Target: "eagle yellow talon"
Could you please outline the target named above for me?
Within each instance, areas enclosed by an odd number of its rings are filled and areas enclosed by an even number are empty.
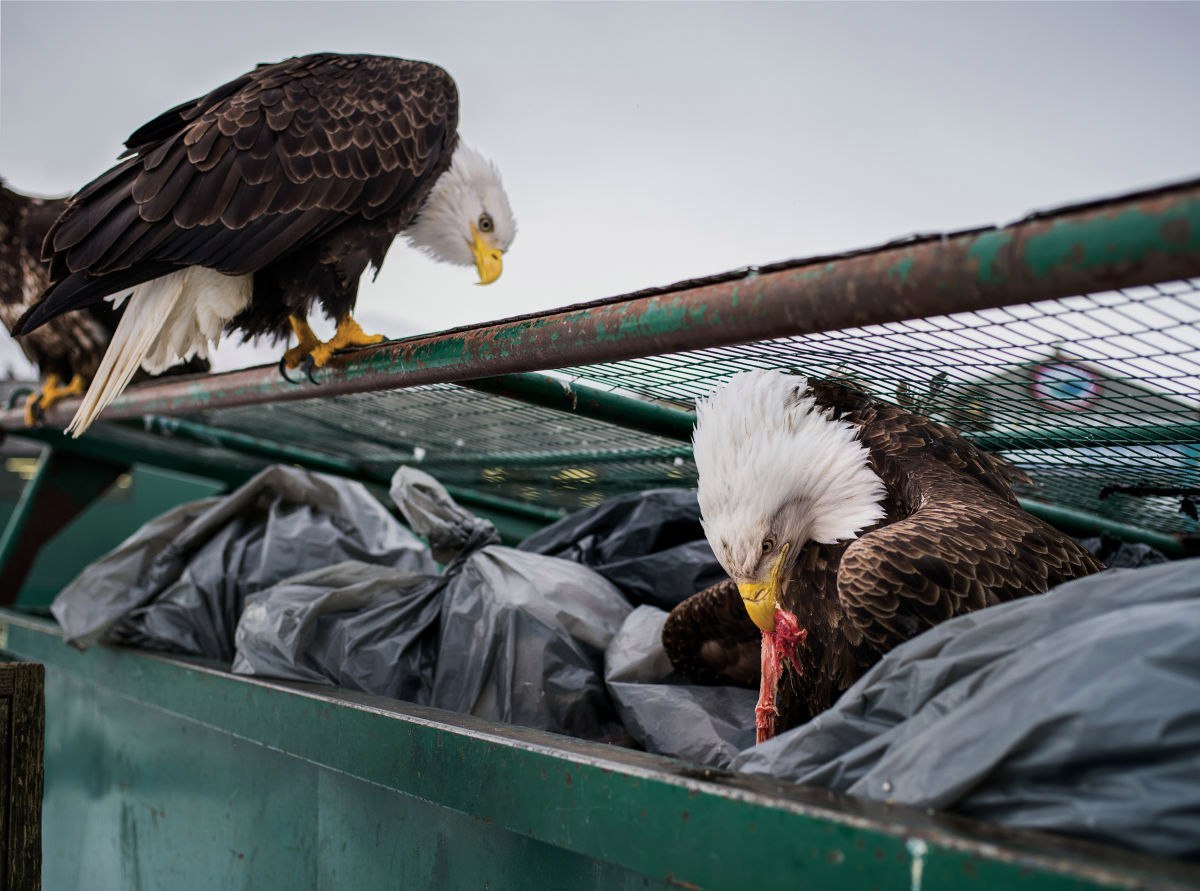
[[[314,367],[323,367],[337,351],[350,348],[373,345],[381,342],[385,339],[383,335],[368,335],[351,316],[347,315],[339,320],[334,336],[326,342],[320,342],[306,321],[296,316],[289,316],[289,321],[299,343],[285,352],[283,360],[284,367],[290,370],[299,366],[310,356]]]
[[[298,345],[285,351],[283,359],[284,368],[295,369],[319,346],[320,342],[305,319],[291,314],[289,321],[298,341]]]
[[[58,375],[49,373],[44,380],[39,390],[27,397],[24,412],[24,419],[27,427],[37,426],[46,411],[60,401],[75,396],[82,396],[87,388],[84,379],[81,374],[75,374],[69,384],[62,386]]]

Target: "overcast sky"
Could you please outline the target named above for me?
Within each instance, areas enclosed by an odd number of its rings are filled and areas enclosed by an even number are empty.
[[[1200,3],[924,4],[243,3],[1,3],[0,8],[0,173],[17,189],[44,194],[72,192],[112,164],[128,134],[156,114],[265,62],[314,51],[370,52],[436,61],[455,76],[461,95],[460,133],[500,165],[520,228],[499,283],[475,287],[474,271],[438,265],[397,242],[376,284],[364,283],[357,313],[366,328],[396,337],[571,303],[747,265],[867,245],[908,233],[1008,221],[1032,209],[1200,175],[1199,53]],[[227,368],[270,361],[275,350],[222,346],[217,365]],[[18,365],[15,348],[3,342],[0,363]]]

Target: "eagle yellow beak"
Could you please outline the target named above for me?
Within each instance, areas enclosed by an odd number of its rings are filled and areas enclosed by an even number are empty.
[[[748,614],[757,627],[765,633],[772,633],[775,629],[775,612],[782,586],[782,574],[790,544],[784,543],[766,581],[758,581],[739,584],[738,589]]]
[[[502,270],[502,251],[487,244],[474,225],[470,225],[473,238],[472,251],[475,263],[480,279],[479,284],[485,285],[493,282],[500,277]]]

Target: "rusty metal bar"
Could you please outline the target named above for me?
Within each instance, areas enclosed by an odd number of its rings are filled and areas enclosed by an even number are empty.
[[[334,359],[318,376],[319,384],[289,384],[270,365],[193,380],[165,381],[131,389],[104,413],[110,419],[346,394],[581,365],[974,310],[1200,276],[1200,180],[1168,188],[1044,214],[1004,227],[899,243],[836,258],[821,258],[722,276],[713,283],[667,289],[505,321],[386,343]],[[73,400],[51,410],[51,423],[63,423],[76,408]],[[0,426],[19,428],[20,411],[0,413]]]

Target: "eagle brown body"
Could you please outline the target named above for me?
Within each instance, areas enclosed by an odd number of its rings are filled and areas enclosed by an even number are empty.
[[[41,257],[43,240],[68,203],[67,198],[42,198],[21,194],[0,183],[0,320],[10,332],[19,319],[34,306],[50,283],[50,267]],[[16,341],[30,362],[37,366],[41,379],[68,382],[77,377],[87,381],[93,377],[121,316],[108,302],[99,302],[80,312],[61,316]],[[166,372],[172,374],[205,372],[209,366],[205,360],[194,359]]]
[[[778,607],[794,616],[806,635],[795,651],[796,666],[785,662],[775,693],[776,733],[805,722],[827,708],[888,650],[948,618],[1020,597],[1044,592],[1060,583],[1104,569],[1102,564],[1072,540],[1020,508],[1011,484],[1024,476],[1004,460],[982,451],[947,427],[837,383],[811,381],[807,393],[828,416],[852,423],[869,454],[869,466],[885,485],[884,518],[852,540],[829,545],[810,541],[803,547],[783,584]],[[745,683],[744,673],[730,673],[727,666],[744,666],[749,653],[758,650],[759,633],[742,604],[737,587],[730,581],[696,595],[673,610],[663,630],[663,643],[674,665],[700,681]]]
[[[454,82],[444,70],[427,63],[373,56],[318,54],[261,66],[199,98],[177,105],[138,129],[127,139],[124,160],[73,195],[44,245],[51,278],[43,300],[18,323],[22,334],[61,314],[100,303],[107,295],[188,267],[199,266],[231,276],[254,274],[253,301],[229,326],[248,336],[287,336],[289,315],[305,316],[316,303],[334,320],[353,310],[360,277],[370,263],[378,267],[396,235],[415,215],[439,176],[448,168],[457,141],[458,97]]]
[[[19,194],[0,183],[0,321],[11,331],[18,319],[32,307],[49,284],[49,268],[41,259],[42,242],[53,223],[66,205],[66,198],[46,199]],[[115,326],[115,316],[108,304],[102,304],[93,312],[72,314],[39,329],[17,342],[28,359],[38,367],[42,376],[55,374],[65,381],[77,374],[89,379],[94,373]]]

